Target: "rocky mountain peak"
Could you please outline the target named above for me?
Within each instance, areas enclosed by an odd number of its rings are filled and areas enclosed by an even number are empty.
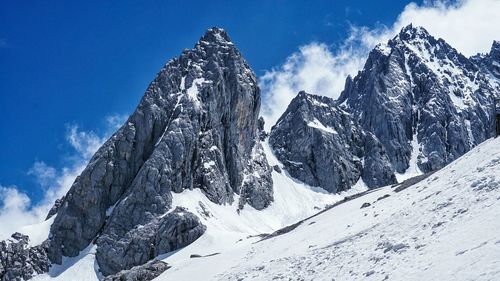
[[[319,186],[330,192],[338,192],[348,189],[362,179],[370,187],[374,187],[395,182],[395,178],[386,154],[382,147],[373,135],[364,133],[358,124],[351,118],[350,114],[337,105],[336,101],[328,97],[309,94],[301,90],[291,102],[270,133],[269,142],[276,156],[281,162],[290,175],[312,186]]]
[[[494,40],[490,51],[489,56],[490,57],[492,61],[496,62],[496,66],[500,69],[500,41]]]
[[[319,185],[328,190],[341,190],[351,187],[362,172],[362,178],[369,187],[390,182],[396,176],[400,180],[438,169],[460,156],[492,135],[491,97],[498,92],[493,86],[496,82],[487,78],[475,62],[464,56],[442,39],[436,39],[424,29],[410,24],[402,29],[397,35],[386,43],[380,43],[370,53],[363,69],[354,78],[348,77],[338,101],[323,99],[300,91],[270,133],[270,142],[275,153],[291,175],[311,185]],[[487,70],[496,75],[495,64],[490,54],[479,58]],[[335,170],[339,177],[331,177],[328,163],[339,164],[345,169]],[[338,157],[365,158],[361,163],[338,161]],[[347,127],[353,132],[347,140],[341,137],[350,134],[343,131]],[[335,156],[327,156],[324,151],[335,151]],[[368,176],[364,172],[374,170],[380,171]],[[491,53],[495,53],[498,43],[494,42]],[[376,183],[372,179],[384,179]],[[375,152],[367,149],[377,147]],[[350,120],[349,125],[343,120]]]
[[[401,30],[396,36],[387,42],[387,45],[391,48],[396,48],[402,50],[411,51],[422,56],[427,55],[433,53],[437,49],[443,52],[447,52],[450,50],[456,51],[442,39],[437,39],[429,33],[424,27],[418,26],[414,26],[411,24],[401,29]]]
[[[392,39],[386,45],[390,48],[386,50],[381,43],[371,52],[363,70],[355,77],[346,81],[346,86],[339,101],[346,105],[346,109],[358,120],[365,130],[374,133],[384,146],[396,171],[403,174],[410,170],[417,174],[438,169],[460,156],[491,135],[491,95],[495,94],[494,81],[486,77],[487,72],[481,70],[477,63],[465,57],[442,39],[436,39],[423,28],[410,25],[405,27]],[[475,61],[480,61],[491,73],[495,73],[491,59],[479,57]]]
[[[485,54],[478,54],[471,57],[470,60],[474,62],[481,70],[482,73],[490,76],[493,80],[490,79],[488,82],[494,87],[496,87],[499,92],[500,90],[500,41],[494,40],[491,47],[490,52]]]
[[[413,26],[413,24],[409,24],[401,29],[399,33],[396,37],[403,41],[409,41],[421,39],[425,39],[431,37],[432,37],[428,32],[426,29],[421,26]]]
[[[228,34],[224,29],[217,27],[211,27],[213,28],[208,29],[204,35],[200,39],[199,43],[204,44],[202,43],[222,44],[224,45],[233,44]]]
[[[500,52],[500,41],[494,40],[492,44],[491,50],[490,53],[495,52]]]
[[[238,209],[242,209],[247,204],[259,210],[267,207],[273,200],[271,171],[259,142],[258,121],[260,106],[260,93],[254,73],[222,28],[210,28],[192,50],[185,50],[180,56],[169,61],[150,84],[139,105],[123,126],[98,150],[57,208],[57,214],[51,229],[49,256],[52,262],[61,264],[62,256],[75,256],[91,243],[97,244],[96,258],[102,273],[108,275],[146,263],[156,256],[186,246],[204,233],[205,227],[196,215],[185,209],[177,207],[172,194],[198,188],[208,199],[217,204],[233,204],[235,200]]]
[[[418,26],[414,26],[411,24],[402,29],[396,36],[387,42],[387,45],[391,48],[395,48],[405,53],[413,53],[417,55],[422,59],[428,59],[432,58],[437,60],[448,59],[456,62],[459,61],[464,64],[466,58],[444,40],[440,38],[436,38],[430,34],[424,27]]]
[[[301,91],[292,99],[291,104],[305,104],[309,106],[311,110],[315,109],[315,104],[317,107],[317,105],[326,107],[327,106],[331,107],[335,105],[336,103],[334,99],[324,96],[312,94],[308,93],[304,91]]]

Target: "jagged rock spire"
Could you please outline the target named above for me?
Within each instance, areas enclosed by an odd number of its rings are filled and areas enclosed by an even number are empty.
[[[209,29],[208,29],[205,34],[201,37],[200,41],[203,41],[212,43],[225,44],[232,43],[230,38],[226,31],[224,29],[217,27],[213,27]]]
[[[374,133],[383,144],[397,172],[404,173],[411,165],[414,171],[426,172],[438,169],[460,156],[482,141],[491,136],[492,132],[491,111],[491,97],[496,93],[494,81],[485,77],[486,72],[481,70],[475,61],[467,58],[461,54],[442,39],[436,39],[423,28],[408,25],[386,44],[387,50],[383,50],[379,47],[371,52],[363,70],[355,78],[347,81],[339,102],[347,104],[347,108],[366,130]]]
[[[96,257],[101,271],[106,275],[144,263],[157,255],[185,246],[199,237],[205,229],[200,220],[188,210],[178,209],[168,212],[176,206],[172,199],[172,192],[180,193],[185,190],[199,188],[212,202],[220,204],[230,204],[234,202],[235,194],[239,194],[237,205],[242,209],[247,203],[257,209],[263,209],[272,202],[272,188],[271,169],[268,165],[259,142],[258,123],[260,104],[260,94],[255,75],[222,28],[210,28],[192,50],[186,50],[177,58],[170,60],[161,70],[149,86],[138,107],[123,126],[100,148],[66,195],[52,226],[49,252],[52,262],[61,263],[61,256],[75,256],[93,240],[98,245]]]

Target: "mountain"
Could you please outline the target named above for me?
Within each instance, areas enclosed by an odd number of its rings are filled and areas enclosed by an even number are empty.
[[[375,134],[385,148],[396,172],[401,174],[410,169],[426,172],[438,169],[462,155],[478,144],[494,135],[494,97],[500,97],[500,89],[498,81],[484,72],[482,68],[477,66],[472,59],[466,58],[443,40],[434,38],[423,28],[409,25],[386,44],[380,44],[371,52],[363,69],[353,78],[347,78],[346,85],[339,99],[339,103],[343,104],[364,129]]]
[[[356,185],[366,185],[371,188],[386,185],[440,169],[485,140],[495,135],[495,99],[500,98],[500,81],[497,70],[500,63],[500,44],[495,41],[489,54],[466,58],[442,39],[436,39],[423,28],[409,25],[386,44],[379,44],[370,53],[363,69],[354,78],[348,77],[343,91],[338,100],[299,93],[292,101],[285,112],[271,130],[269,142],[275,154],[292,177],[314,186],[318,186],[332,192],[346,190]]]
[[[211,28],[200,40],[192,50],[185,51],[181,56],[167,63],[149,86],[138,107],[123,126],[100,148],[66,195],[52,225],[49,252],[52,262],[61,263],[62,256],[76,256],[94,240],[98,246],[96,256],[101,272],[106,275],[115,273],[144,263],[156,256],[183,247],[200,237],[206,229],[197,217],[185,209],[177,208],[172,211],[172,193],[179,193],[186,189],[199,188],[213,202],[220,204],[232,203],[237,193],[240,209],[247,203],[258,209],[266,208],[272,201],[272,183],[270,170],[258,140],[257,123],[260,105],[260,94],[255,75],[223,29]]]
[[[299,92],[269,133],[264,131],[264,121],[259,116],[261,97],[256,76],[223,29],[211,27],[194,47],[168,62],[149,85],[138,106],[122,127],[98,150],[64,197],[56,201],[45,222],[25,228],[29,233],[14,233],[10,239],[0,242],[0,280],[153,280],[326,279],[409,279],[413,278],[436,279],[441,272],[442,260],[448,260],[446,278],[455,279],[461,274],[487,280],[499,275],[494,263],[498,260],[496,205],[500,183],[495,176],[500,160],[497,140],[486,140],[494,135],[494,100],[500,96],[499,43],[495,41],[490,53],[466,58],[441,39],[435,39],[425,29],[409,25],[386,44],[380,44],[371,52],[363,69],[354,78],[348,77],[339,100]]]
[[[491,75],[489,76],[500,80],[500,41],[494,41],[491,48],[490,52],[486,54],[479,54],[471,58],[481,69],[485,73]]]
[[[290,175],[312,186],[320,186],[326,190],[334,193],[349,189],[361,179],[370,187],[375,187],[395,183],[396,179],[387,154],[378,140],[370,133],[365,132],[351,117],[351,115],[338,106],[335,101],[327,97],[318,96],[300,92],[292,101],[271,131],[269,141],[274,153],[283,165]]]
[[[97,245],[96,259],[101,273],[108,275],[143,264],[156,256],[184,247],[202,235],[206,229],[197,216],[184,208],[172,206],[173,193],[179,193],[187,189],[200,189],[209,200],[218,204],[230,204],[236,200],[240,210],[248,205],[256,209],[263,209],[273,201],[271,171],[259,142],[258,120],[260,105],[260,93],[255,75],[223,29],[211,28],[200,40],[192,50],[185,50],[182,55],[168,62],[151,82],[137,108],[122,127],[99,149],[63,199],[57,202],[50,214],[55,214],[48,242],[48,255],[52,263],[61,264],[63,257],[75,257],[91,243]]]
[[[500,180],[498,172],[500,165],[500,138],[487,140],[447,166],[417,183],[402,184],[374,189],[354,199],[342,201],[323,212],[264,238],[254,238],[253,243],[241,247],[237,245],[215,256],[195,259],[190,259],[188,254],[196,252],[196,242],[180,251],[177,256],[168,257],[166,261],[178,265],[168,270],[156,280],[382,280],[498,280],[500,273],[498,265],[500,260],[500,239],[498,235],[500,224],[498,217],[500,205]]]

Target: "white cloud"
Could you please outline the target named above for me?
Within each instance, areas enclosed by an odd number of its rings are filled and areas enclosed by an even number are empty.
[[[68,141],[74,149],[78,152],[81,157],[86,158],[90,158],[95,152],[101,146],[105,139],[100,138],[97,134],[92,131],[81,131],[77,125],[74,125],[69,127],[67,138]]]
[[[0,240],[2,240],[9,237],[12,232],[16,231],[23,225],[27,225],[36,223],[40,221],[39,218],[41,215],[37,207],[30,209],[31,200],[27,195],[19,191],[15,186],[7,187],[0,186],[0,202],[2,207],[0,213]]]
[[[56,169],[48,165],[42,161],[36,161],[33,166],[28,172],[28,175],[33,175],[41,186],[46,186],[52,181],[56,178]]]
[[[467,56],[471,56],[479,52],[489,52],[493,40],[500,40],[500,18],[499,14],[500,8],[500,0],[462,0],[451,4],[447,2],[437,1],[428,3],[422,6],[419,6],[413,3],[406,6],[403,12],[399,15],[398,19],[391,29],[393,34],[404,26],[412,23],[415,25],[425,27],[432,35],[445,39],[448,43]]]
[[[346,77],[357,72],[363,64],[365,59],[364,52],[360,53],[361,49],[353,47],[354,39],[347,40],[342,47],[335,53],[330,50],[326,44],[314,42],[299,48],[299,51],[289,56],[284,64],[278,68],[267,72],[260,78],[260,85],[265,96],[263,104],[263,114],[266,119],[266,128],[269,129],[284,111],[291,100],[300,90],[305,90],[312,94],[318,94],[333,97],[337,97],[343,88]]]
[[[55,201],[65,195],[73,183],[75,179],[83,170],[94,153],[117,127],[124,122],[125,117],[120,115],[116,115],[106,118],[106,126],[105,133],[101,136],[92,131],[82,131],[75,125],[68,128],[66,139],[75,152],[66,159],[70,164],[60,169],[54,168],[42,161],[36,161],[33,166],[28,172],[28,175],[34,176],[37,182],[44,192],[43,198],[34,205],[28,196],[15,186],[4,187],[0,185],[0,240],[7,239],[14,231],[29,232],[30,229],[37,230],[29,227],[29,225],[37,224],[44,221],[48,212],[53,205]]]
[[[401,28],[411,23],[415,26],[424,26],[432,35],[445,39],[448,43],[467,56],[473,55],[479,52],[485,53],[489,51],[493,40],[500,39],[500,18],[497,13],[500,9],[500,0],[464,0],[452,2],[444,1],[427,1],[422,5],[411,3],[406,6],[392,25],[388,26],[380,25],[371,28],[365,27],[352,26],[348,38],[337,48],[333,50],[323,43],[314,42],[301,47],[287,58],[284,64],[266,73],[259,79],[263,94],[263,115],[266,120],[266,129],[269,130],[286,108],[290,101],[301,89],[310,93],[337,98],[343,89],[345,79],[349,74],[353,76],[362,68],[369,52],[375,45],[381,42],[385,42],[397,34]]]
[[[106,130],[105,134],[110,136],[116,131],[124,124],[128,117],[127,115],[119,114],[112,114],[114,115],[110,115],[105,118],[107,131]]]

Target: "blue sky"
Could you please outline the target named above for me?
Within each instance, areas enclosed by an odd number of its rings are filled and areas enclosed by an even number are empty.
[[[183,48],[191,48],[208,27],[219,26],[225,28],[258,75],[280,64],[300,46],[313,41],[325,42],[334,48],[348,36],[349,25],[370,26],[392,23],[407,3],[402,1],[315,1],[313,6],[310,1],[109,1],[81,1],[77,4],[73,1],[2,1],[0,12],[0,135],[0,184],[6,186],[15,185],[37,201],[43,192],[30,170],[36,161],[42,161],[56,168],[64,167],[74,152],[66,137],[70,127],[76,125],[82,130],[90,130],[102,135],[106,129],[106,117],[116,114],[124,115],[132,112],[150,81],[167,60],[179,54]]]

